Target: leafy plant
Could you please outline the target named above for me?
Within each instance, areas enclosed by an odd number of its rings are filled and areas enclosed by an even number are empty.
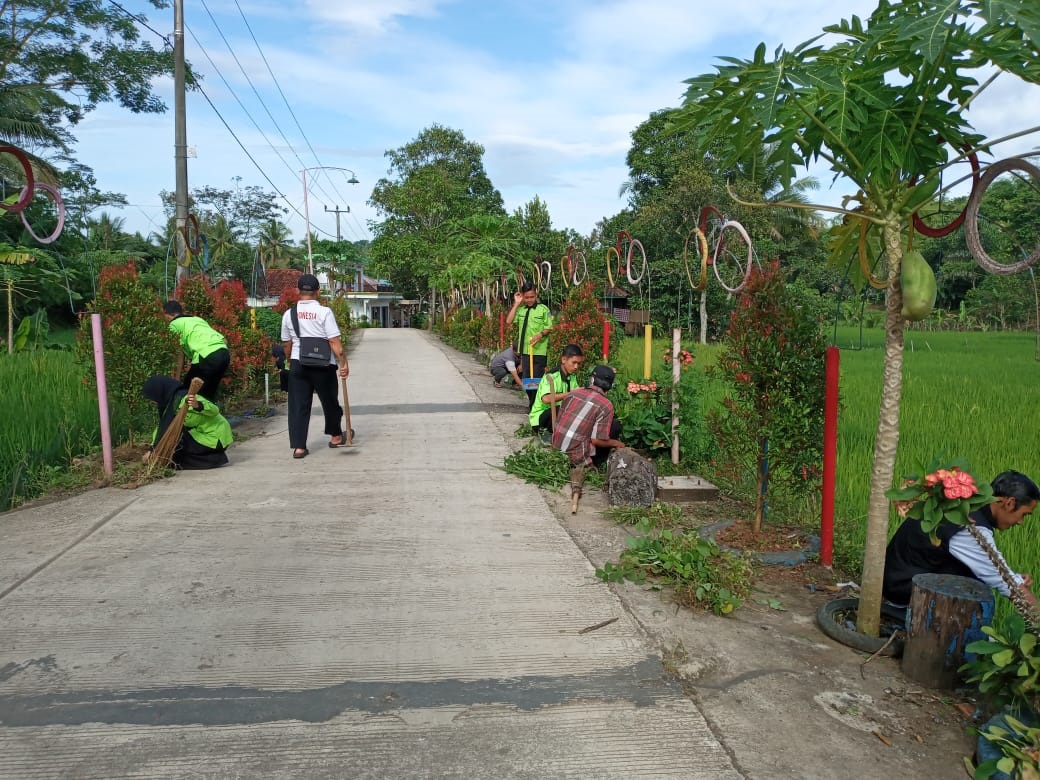
[[[920,520],[922,529],[936,541],[935,530],[944,520],[961,526],[968,525],[970,513],[994,501],[991,484],[983,482],[980,486],[970,472],[966,461],[959,460],[944,465],[934,460],[925,471],[924,476],[908,475],[900,488],[889,489],[885,495],[894,502],[900,516]]]
[[[1022,617],[1013,613],[1004,622],[1002,630],[992,626],[983,626],[982,631],[991,639],[975,641],[966,646],[965,650],[976,655],[975,660],[963,665],[960,670],[967,682],[977,684],[980,692],[996,708],[1008,706],[1015,712],[1026,710],[1036,712],[1040,707],[1040,690],[1037,685],[1040,674],[1040,649],[1037,636],[1028,630]]]
[[[505,457],[503,471],[520,477],[530,483],[554,489],[558,489],[569,482],[570,465],[567,456],[558,450],[551,449],[534,440],[526,444],[519,450]]]
[[[641,529],[668,528],[682,525],[685,516],[682,507],[676,504],[664,502],[656,502],[649,507],[631,507],[625,506],[613,507],[607,510],[607,516],[618,524],[633,525]]]
[[[979,733],[1003,753],[1001,758],[982,763],[974,770],[974,780],[988,780],[995,774],[1000,772],[1016,780],[1040,780],[1040,727],[1030,726],[1009,715],[1005,715],[1003,719],[1008,728],[992,725]]]
[[[587,363],[594,364],[602,360],[604,323],[608,319],[600,310],[592,286],[588,283],[573,288],[557,314],[554,326],[550,334],[549,351],[550,357],[560,355],[564,346],[570,343],[579,344],[585,353]],[[615,354],[617,347],[617,339],[611,339],[610,355]]]
[[[712,376],[725,380],[730,388],[720,408],[709,413],[709,425],[716,438],[722,459],[744,479],[756,483],[753,530],[760,531],[768,494],[773,485],[782,486],[794,495],[808,495],[818,489],[822,448],[825,337],[812,302],[795,292],[777,263],[771,262],[762,270],[755,268],[733,311],[724,342],[724,351],[712,371]]]
[[[752,565],[749,557],[730,551],[721,550],[713,540],[703,538],[694,532],[686,532],[666,528],[654,534],[626,539],[627,548],[622,554],[618,564],[608,563],[596,571],[596,576],[603,581],[618,582],[625,580],[643,582],[647,576],[657,577],[674,589],[677,601],[688,606],[701,605],[720,615],[731,613],[750,592]]]
[[[142,430],[154,424],[152,404],[141,395],[141,388],[148,377],[157,374],[168,374],[179,349],[178,341],[161,315],[161,305],[155,294],[141,282],[134,264],[106,267],[99,273],[98,294],[90,309],[102,316],[104,351],[108,390],[110,394],[125,405],[130,414],[131,430]],[[90,317],[83,317],[76,349],[79,361],[86,367],[94,366]],[[87,370],[88,382],[94,382],[94,370]]]

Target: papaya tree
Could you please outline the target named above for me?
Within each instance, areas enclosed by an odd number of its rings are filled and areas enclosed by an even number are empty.
[[[877,636],[890,504],[884,492],[892,486],[899,432],[904,319],[901,268],[913,214],[937,198],[943,169],[992,144],[971,126],[968,114],[969,103],[993,81],[980,85],[976,78],[982,70],[995,70],[999,78],[1019,78],[1031,84],[1040,84],[1040,6],[1033,0],[883,0],[868,18],[851,17],[825,29],[826,34],[788,49],[781,46],[770,56],[761,44],[750,59],[724,57],[714,72],[690,78],[683,104],[669,115],[675,130],[689,133],[702,154],[714,156],[724,170],[750,158],[764,143],[771,146],[768,160],[789,184],[808,163],[821,162],[859,189],[855,207],[813,207],[845,214],[834,244],[845,261],[848,248],[857,246],[861,230],[876,236],[888,268],[874,282],[885,290],[886,331],[882,394],[871,478],[858,629]]]

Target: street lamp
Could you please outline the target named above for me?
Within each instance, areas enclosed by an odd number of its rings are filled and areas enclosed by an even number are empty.
[[[308,197],[307,174],[307,170],[337,170],[350,172],[351,176],[346,182],[355,185],[360,183],[354,171],[348,168],[328,166],[314,166],[306,167],[301,170],[304,195],[304,201],[308,259],[308,273],[313,274],[313,268],[312,247],[310,227]]]

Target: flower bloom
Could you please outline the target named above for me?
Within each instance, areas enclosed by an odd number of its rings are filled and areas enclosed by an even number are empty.
[[[954,470],[943,480],[944,496],[949,499],[969,498],[977,493],[977,488],[971,475],[965,472]]]

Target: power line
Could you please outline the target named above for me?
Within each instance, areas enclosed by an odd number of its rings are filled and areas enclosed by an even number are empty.
[[[245,83],[249,84],[251,89],[253,89],[253,93],[256,97],[271,123],[279,133],[284,141],[289,150],[300,164],[301,167],[307,167],[307,164],[300,155],[298,155],[293,147],[291,142],[285,132],[275,119],[275,115],[271,113],[264,100],[260,95],[259,91],[251,78],[249,73],[243,66],[230,42],[224,32],[216,22],[211,11],[206,3],[206,0],[202,0],[202,7],[205,9],[210,21],[216,29],[217,34],[220,36],[220,40],[224,41],[224,45],[228,47],[228,52],[234,60],[242,74],[245,79]],[[332,199],[328,191],[321,189],[321,193],[327,198]],[[267,60],[263,55],[261,50],[260,55],[266,65]],[[289,110],[290,116],[292,113],[292,109],[290,106]],[[250,29],[250,34],[252,34],[254,30]],[[256,36],[252,39],[256,42]],[[279,87],[279,92],[281,92],[281,87]],[[308,140],[308,146],[310,146],[310,142]],[[238,11],[242,11],[240,7]],[[246,23],[246,27],[250,26]],[[296,119],[294,115],[292,119]],[[268,70],[271,68],[268,65]],[[257,46],[259,49],[259,44]]]
[[[291,210],[306,221],[306,217],[299,209],[278,187],[245,146],[233,130],[200,84],[196,83],[194,87],[204,98],[218,118],[246,156],[257,170]],[[159,32],[130,12],[115,0],[107,0],[113,5],[138,24],[146,28],[162,40],[167,47],[172,49],[172,44],[167,36]],[[316,226],[312,225],[314,229],[334,239],[334,235]]]
[[[250,34],[263,61],[288,111],[300,133],[319,166],[323,165],[314,148],[311,144],[297,118],[296,113],[290,105],[283,90],[260,45],[238,1],[234,0],[245,25]],[[340,200],[346,204],[347,200],[330,179],[330,183]]]
[[[264,132],[262,128],[249,111],[239,97],[191,28],[185,25],[196,44],[205,56],[232,96],[267,144],[283,163],[290,172],[295,176],[295,171],[291,165],[281,154]]]

